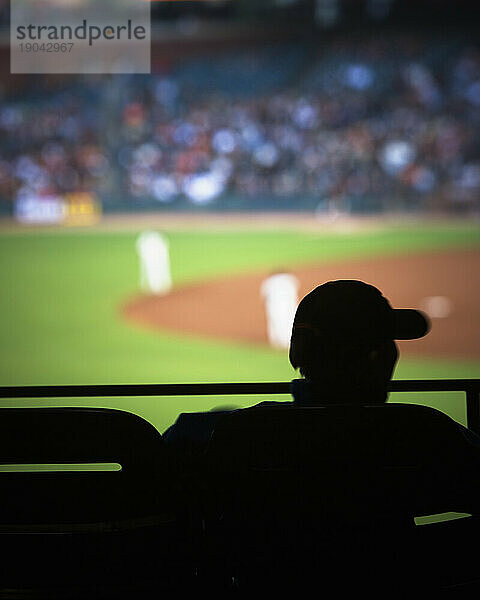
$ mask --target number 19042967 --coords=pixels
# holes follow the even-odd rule
[[[36,42],[29,42],[25,43],[20,43],[19,48],[21,52],[42,52],[65,53],[70,52],[75,44],[72,42],[44,42],[40,43]]]

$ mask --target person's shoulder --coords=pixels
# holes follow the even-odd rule
[[[260,408],[282,408],[290,406],[294,406],[292,401],[263,401],[253,406],[252,406],[245,410]]]
[[[480,449],[480,435],[472,430],[458,423],[456,423],[465,440],[470,444]]]
[[[171,444],[174,443],[192,441],[203,443],[207,442],[212,432],[215,425],[225,414],[229,414],[232,410],[225,410],[223,411],[213,411],[203,412],[183,413],[179,414],[175,423],[168,428],[163,434],[164,441]]]

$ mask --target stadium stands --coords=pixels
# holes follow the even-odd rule
[[[280,47],[277,45],[261,47],[260,52],[254,48],[248,51],[244,50],[231,50],[224,53],[212,60],[212,56],[208,56],[202,59],[192,59],[173,68],[172,77],[180,88],[194,94],[198,93],[219,94],[236,98],[261,96],[289,86],[298,76],[298,71],[303,68],[307,59],[307,47],[303,44],[285,44]]]
[[[176,60],[152,76],[71,77],[60,82],[44,80],[16,95],[5,96],[0,105],[0,127],[3,151],[0,166],[0,193],[3,209],[13,211],[12,203],[24,195],[60,194],[81,189],[95,192],[101,197],[105,210],[170,209],[308,209],[323,213],[419,210],[477,213],[480,165],[477,145],[480,65],[478,49],[467,37],[451,33],[447,35],[405,33],[349,36],[340,33],[323,42],[237,47]]]

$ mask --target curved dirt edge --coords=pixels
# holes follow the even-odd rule
[[[476,301],[480,295],[480,249],[426,252],[408,255],[331,262],[317,265],[308,265],[292,269],[300,282],[300,298],[320,283],[333,279],[360,279],[379,287],[390,300],[393,306],[428,308],[427,298],[447,298],[451,313],[444,317],[432,318],[432,331],[422,340],[399,342],[402,354],[437,358],[480,359],[480,311]],[[143,295],[130,299],[121,309],[127,319],[142,326],[164,331],[180,332],[207,338],[267,345],[266,321],[259,287],[269,271],[230,276],[178,287],[166,296]]]

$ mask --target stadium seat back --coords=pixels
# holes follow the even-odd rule
[[[18,409],[2,408],[0,412],[0,461],[3,465],[0,474],[2,493],[0,499],[0,523],[74,523],[122,519],[155,513],[158,504],[164,497],[156,484],[160,476],[168,467],[162,437],[152,425],[136,415],[119,410],[84,408],[26,408]]]
[[[109,409],[74,408],[8,409],[0,409],[0,548],[3,558],[0,567],[0,597],[7,588],[18,597],[72,598],[81,597],[140,597],[144,590],[149,594],[184,578],[189,567],[177,542],[178,532],[173,496],[173,480],[162,437],[152,425],[138,416],[124,411]]]
[[[433,585],[429,575],[444,558],[445,548],[469,538],[442,530],[436,538],[430,531],[416,526],[413,517],[466,509],[458,499],[459,485],[457,470],[465,451],[465,441],[457,424],[439,411],[420,406],[388,404],[383,406],[341,406],[298,408],[293,406],[255,407],[233,412],[217,423],[206,453],[207,482],[203,507],[206,530],[207,563],[257,589],[270,589],[274,580],[278,589],[311,590],[314,584],[334,597],[343,585],[355,594],[365,581],[370,588],[373,580],[384,591],[402,585],[402,590]]]
[[[413,516],[458,509],[453,505],[456,488],[455,468],[465,453],[465,442],[456,423],[439,411],[421,406],[401,404],[389,404],[382,406],[329,406],[310,408],[299,408],[291,406],[268,408],[253,408],[234,412],[220,421],[215,430],[207,452],[207,459],[212,495],[237,500],[244,508],[248,506],[259,508],[263,501],[265,509],[281,507],[287,512],[298,511],[346,520],[388,518],[394,515]]]

